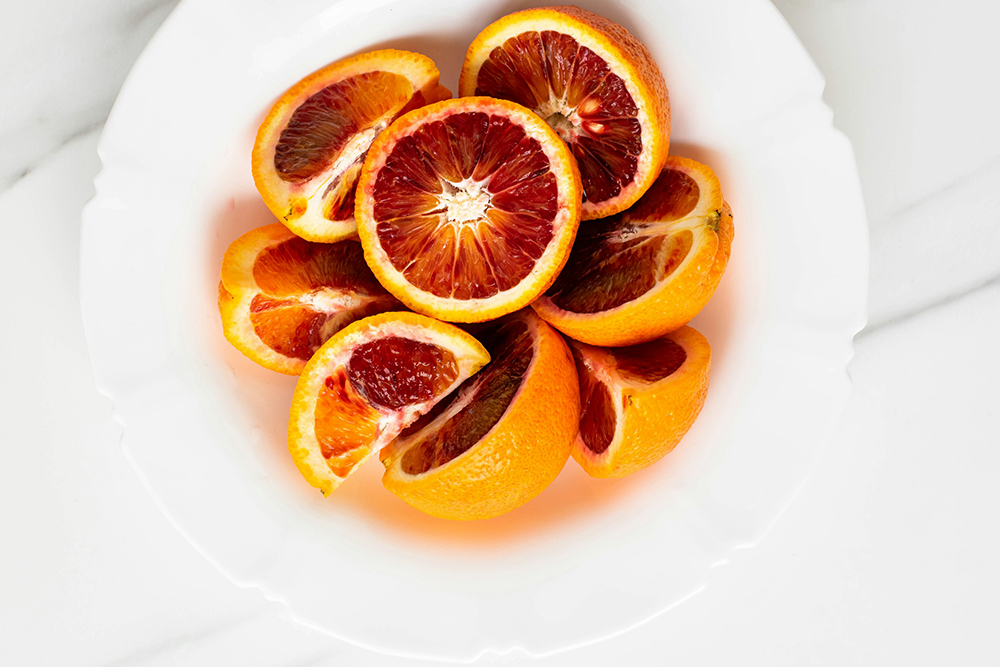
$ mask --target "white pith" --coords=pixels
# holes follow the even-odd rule
[[[360,163],[374,140],[388,126],[388,118],[383,118],[370,127],[355,134],[347,143],[331,166],[326,170],[301,186],[304,190],[303,195],[308,200],[308,208],[296,222],[300,224],[327,226],[331,222],[324,216],[324,206],[328,187],[338,179],[342,178],[351,167]]]
[[[359,308],[378,298],[353,292],[345,292],[328,287],[324,287],[319,290],[303,294],[299,299],[302,303],[317,311],[332,313]]]
[[[484,219],[491,204],[491,194],[486,190],[487,182],[483,181],[477,181],[469,178],[457,183],[445,182],[443,192],[437,196],[445,211],[447,220],[454,225],[477,222]]]
[[[354,313],[374,303],[382,301],[388,303],[396,300],[389,295],[360,295],[356,293],[343,293],[325,287],[321,292],[308,295],[302,301],[318,311],[327,313],[331,315],[321,328],[321,337],[326,340],[345,326],[345,320],[354,317]]]
[[[554,92],[549,89],[550,98],[535,110],[564,141],[570,142],[579,134],[581,121],[576,108],[570,106],[565,97],[556,98]]]
[[[355,312],[382,301],[387,309],[395,299],[389,294],[365,295],[354,293],[341,292],[331,288],[323,288],[319,291],[297,295],[293,300],[315,311],[327,314],[328,318],[320,330],[320,337],[326,341],[356,317]],[[239,322],[245,323],[240,329],[242,338],[250,340],[258,338],[251,313],[251,309],[254,297],[261,292],[255,290],[237,290],[234,295],[240,300],[238,308],[246,314],[238,318]],[[284,357],[294,364],[300,364],[305,362],[294,358]],[[277,354],[271,348],[266,348]]]

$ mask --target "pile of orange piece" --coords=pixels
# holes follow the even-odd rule
[[[732,214],[710,167],[669,154],[670,108],[666,84],[648,49],[618,24],[576,7],[548,7],[510,14],[487,27],[467,50],[456,99],[441,85],[435,63],[421,54],[385,49],[340,60],[306,77],[279,97],[258,131],[251,161],[255,184],[279,222],[250,231],[232,243],[224,257],[218,298],[226,338],[249,358],[269,369],[299,376],[290,416],[287,445],[304,479],[327,495],[376,451],[385,467],[384,485],[408,504],[436,516],[455,519],[489,518],[510,511],[535,497],[559,474],[570,455],[593,477],[623,476],[650,465],[672,451],[700,413],[708,387],[711,352],[705,337],[686,325],[708,302],[726,268],[733,236]]]

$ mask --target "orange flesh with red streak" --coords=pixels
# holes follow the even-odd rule
[[[583,356],[573,349],[581,386],[581,412],[580,435],[585,445],[597,455],[607,450],[613,439],[617,420],[611,390],[591,369],[583,360]],[[666,336],[649,342],[633,346],[609,348],[605,350],[612,358],[617,373],[622,380],[643,383],[654,383],[669,377],[683,365],[687,355],[683,347]],[[616,390],[614,395],[619,395],[621,390]]]
[[[409,405],[428,402],[440,396],[459,374],[457,361],[451,352],[439,346],[396,336],[390,336],[359,345],[344,366],[339,367],[326,380],[318,395],[315,410],[315,433],[322,454],[332,471],[340,477],[346,476],[357,462],[369,454],[381,434],[379,422],[383,414],[398,411]]]
[[[534,354],[533,340],[526,322],[514,319],[491,327],[480,334],[480,340],[490,353],[492,361],[475,376],[465,381],[461,387],[436,406],[434,410],[412,426],[405,434],[417,432],[457,401],[469,401],[467,405],[449,418],[433,432],[426,435],[423,440],[406,451],[401,462],[402,471],[413,475],[420,474],[449,462],[472,448],[500,421],[521,386]]]
[[[391,72],[373,71],[360,74],[333,83],[309,97],[294,111],[280,136],[275,150],[274,167],[279,177],[290,184],[305,185],[331,167],[347,144],[355,135],[371,127],[388,116],[388,121],[424,104],[423,93],[413,91],[411,83],[406,77]],[[354,200],[358,178],[367,150],[367,146],[355,161],[331,180],[324,192],[324,217],[330,220],[344,220],[353,217]]]
[[[379,414],[356,390],[348,380],[346,370],[341,368],[325,380],[324,385],[318,394],[315,412],[315,434],[323,456],[328,459],[346,454],[361,447],[366,443],[374,442],[377,437]]]
[[[547,293],[555,305],[567,311],[581,313],[597,313],[621,306],[646,294],[675,270],[687,255],[693,243],[693,234],[688,230],[658,232],[652,228],[655,224],[681,220],[697,206],[700,192],[697,182],[685,173],[667,168],[663,171],[647,193],[631,208],[621,213],[582,225],[566,265],[556,281]]]
[[[283,355],[306,361],[338,330],[352,321],[378,313],[401,307],[378,282],[365,262],[360,243],[350,240],[331,244],[313,243],[294,237],[263,250],[254,261],[253,275],[260,292],[251,301],[250,318],[257,336],[268,346]],[[310,301],[313,296],[331,291],[338,294],[370,298],[366,304],[347,310],[323,310]],[[326,326],[328,321],[347,312],[346,316],[335,329]]]
[[[492,51],[477,75],[475,94],[501,98],[516,102],[531,109],[547,120],[571,148],[579,166],[584,190],[583,202],[601,202],[616,196],[634,179],[643,145],[637,107],[622,78],[611,72],[606,61],[571,36],[553,31],[528,31],[510,38]]]
[[[455,113],[426,123],[395,144],[375,179],[373,192],[376,233],[393,266],[412,284],[438,297],[461,299],[485,299],[515,286],[527,276],[554,237],[553,222],[559,211],[557,182],[541,144],[504,116],[471,111]],[[482,211],[469,219],[456,219],[448,202],[471,193],[483,202]]]

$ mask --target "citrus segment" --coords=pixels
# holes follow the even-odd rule
[[[454,355],[443,347],[395,336],[380,339],[360,345],[355,349],[348,365],[348,378],[359,393],[376,407],[397,409],[414,402],[426,401],[438,394],[454,380],[458,371]]]
[[[434,516],[453,519],[483,519],[508,512],[536,496],[555,478],[567,460],[579,423],[579,391],[574,363],[562,337],[527,309],[494,322],[478,335],[491,356],[491,362],[381,452],[386,471],[382,482],[391,491],[411,505]]]
[[[581,391],[581,416],[579,430],[572,455],[589,474],[595,477],[622,477],[653,464],[674,449],[693,424],[703,406],[708,388],[711,353],[707,340],[692,327],[683,327],[665,336],[638,346],[610,348],[600,348],[570,341],[578,371]]]
[[[604,452],[611,443],[614,437],[616,422],[616,415],[610,391],[606,385],[596,379],[593,374],[578,366],[578,370],[581,390],[581,409],[580,436],[584,444],[592,451],[599,454]]]
[[[353,218],[357,181],[365,155],[373,139],[398,116],[407,111],[450,96],[447,90],[438,85],[439,73],[431,60],[419,54],[393,50],[380,50],[338,61],[308,76],[283,94],[275,104],[259,129],[254,147],[252,164],[255,183],[266,204],[279,219],[305,239],[328,242],[354,235],[356,229]]]
[[[552,287],[532,305],[540,316],[568,336],[593,345],[630,345],[654,339],[687,323],[708,303],[725,271],[730,254],[733,235],[733,214],[724,200],[717,176],[706,166],[689,159],[671,156],[656,182],[634,206],[620,214],[587,224],[580,231],[568,262]]]
[[[668,152],[670,125],[669,96],[662,76],[647,48],[619,25],[578,7],[562,6],[527,10],[507,15],[484,29],[469,48],[460,78],[459,92],[461,96],[482,95],[510,100],[527,107],[543,118],[571,148],[580,169],[583,187],[582,219],[604,217],[628,208],[651,185]]]
[[[375,140],[363,167],[357,201],[356,217],[367,261],[384,286],[412,309],[450,321],[485,321],[519,309],[544,291],[561,268],[576,235],[581,197],[578,172],[567,149],[551,129],[535,115],[510,102],[485,98],[464,98],[427,106],[403,116]]]
[[[436,433],[432,433],[424,440],[406,451],[401,462],[403,470],[410,475],[420,474],[444,464],[470,449],[498,422],[519,388],[533,356],[533,342],[525,322],[514,321],[481,333],[480,340],[498,363],[487,366],[475,379],[474,387],[460,389],[451,401],[443,401],[440,405],[442,413],[460,396],[466,400],[466,408],[449,416],[439,427]]]
[[[626,380],[636,382],[656,382],[674,373],[686,360],[687,354],[683,347],[669,338],[662,338],[635,346],[612,348],[608,350],[614,358],[619,374]]]
[[[232,243],[224,255],[219,291],[219,304],[225,337],[241,352],[264,367],[287,374],[298,374],[312,355],[337,331],[354,321],[384,311],[398,309],[402,306],[377,281],[365,262],[360,244],[353,239],[325,245],[302,240],[278,222],[248,232]]]
[[[359,465],[386,444],[489,361],[489,354],[478,341],[456,327],[412,313],[392,312],[376,315],[353,323],[328,340],[306,365],[296,386],[289,422],[288,445],[294,461],[308,482],[328,495]]]

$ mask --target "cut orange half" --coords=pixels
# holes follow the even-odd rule
[[[489,361],[489,354],[477,340],[458,328],[414,313],[394,312],[379,314],[351,324],[329,340],[306,365],[296,386],[289,420],[288,445],[295,464],[308,482],[328,496],[357,467]]]
[[[356,230],[353,218],[355,190],[360,169],[372,140],[397,117],[408,110],[450,97],[450,91],[438,85],[439,73],[431,59],[419,54],[389,49],[366,53],[335,62],[306,77],[283,94],[273,106],[258,131],[252,154],[252,171],[257,188],[270,210],[297,235],[312,241],[331,242],[354,235]]]
[[[493,359],[490,363],[411,427],[380,455],[386,468],[382,483],[407,503],[434,516],[451,519],[483,519],[503,514],[536,497],[558,474],[568,458],[579,420],[579,394],[575,368],[567,346],[558,334],[528,309],[497,321],[478,334]]]
[[[381,283],[411,309],[448,321],[470,322],[490,320],[525,306],[550,286],[567,258],[578,228],[581,196],[578,170],[565,144],[546,123],[525,108],[510,102],[479,97],[444,101],[407,113],[375,139],[362,170],[357,196],[356,219],[366,259]]]
[[[652,340],[687,323],[708,303],[727,266],[734,232],[732,212],[724,200],[718,179],[710,168],[692,160],[671,156],[656,182],[637,204],[621,214],[583,226],[566,266],[551,289],[532,305],[540,316],[568,336],[593,345],[629,345]]]
[[[380,285],[365,263],[361,246],[355,239],[329,244],[312,243],[299,238],[279,222],[249,231],[232,243],[224,255],[218,300],[225,337],[246,356],[266,368],[288,374],[299,374],[313,354],[335,333],[351,322],[384,311],[401,309],[401,304]]]
[[[459,91],[460,96],[483,95],[511,100],[529,108],[547,121],[571,147],[581,172],[584,194],[582,218],[586,220],[604,217],[626,209],[639,198],[654,181],[669,151],[670,109],[667,86],[648,49],[621,26],[593,13],[570,5],[525,10],[505,16],[484,29],[468,49],[460,78]]]
[[[673,450],[695,421],[705,401],[709,381],[711,350],[705,337],[691,327],[684,327],[666,336],[637,346],[604,349],[570,341],[580,379],[582,409],[579,432],[571,455],[593,477],[622,477],[653,464]]]

